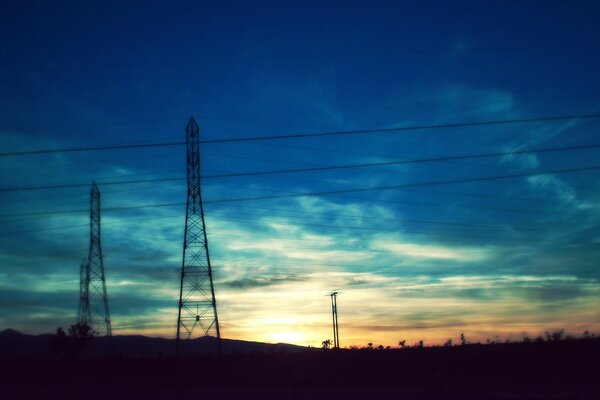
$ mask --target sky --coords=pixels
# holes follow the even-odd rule
[[[201,140],[360,130],[389,130],[357,134],[201,144],[202,190],[221,332],[225,338],[319,346],[324,339],[332,339],[329,291],[337,289],[341,345],[417,343],[440,344],[463,333],[471,341],[518,339],[560,329],[573,333],[600,332],[600,184],[599,138],[600,118],[600,5],[594,1],[425,1],[421,2],[373,1],[217,1],[43,2],[2,2],[0,9],[0,327],[41,334],[76,322],[79,291],[79,266],[89,247],[89,186],[94,179],[102,190],[102,241],[113,334],[139,334],[172,338],[175,334],[187,187],[184,180],[114,185],[105,182],[185,177],[185,146],[20,155],[4,154],[29,150],[176,142],[185,141],[185,126],[192,115],[199,124]],[[219,178],[214,175],[392,162],[502,152],[493,157]],[[423,129],[390,130],[394,128],[586,115],[567,119]],[[71,188],[14,190],[20,188],[76,183],[86,185]],[[550,148],[561,151],[513,153]]]

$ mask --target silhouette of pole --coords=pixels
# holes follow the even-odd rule
[[[335,291],[330,294],[332,307],[332,318],[333,326],[334,344],[334,348],[338,348],[340,347],[339,340],[339,328],[338,324],[337,301],[337,296],[339,292]]]
[[[337,343],[335,344],[335,348],[340,348],[339,331],[338,315],[337,304],[337,293],[332,297],[334,298],[335,318],[335,323],[336,337]]]
[[[93,182],[90,194],[90,236],[89,251],[87,259],[82,262],[80,269],[80,296],[79,323],[88,325],[94,335],[101,336],[111,336],[112,332],[105,279],[101,241],[101,198],[99,189],[96,183]]]
[[[199,128],[194,119],[191,118],[186,128],[187,160],[187,194],[186,217],[183,246],[183,255],[180,285],[180,292],[176,341],[176,357],[180,352],[180,340],[184,337],[191,338],[195,331],[199,330],[205,336],[213,335],[217,337],[220,352],[220,333],[212,274],[204,216],[204,212],[201,194],[199,144]]]

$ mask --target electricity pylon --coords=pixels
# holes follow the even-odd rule
[[[183,247],[179,306],[176,339],[176,354],[178,355],[182,336],[190,339],[196,330],[207,337],[213,335],[220,340],[220,333],[212,274],[204,216],[204,212],[201,194],[199,144],[199,128],[194,119],[191,118],[186,128],[187,158],[187,194],[186,217]]]
[[[82,263],[80,271],[80,301],[79,322],[88,325],[91,329],[92,333],[97,336],[111,336],[112,332],[105,280],[101,241],[101,213],[100,192],[97,184],[93,182],[90,194],[90,236],[89,251],[87,259]]]

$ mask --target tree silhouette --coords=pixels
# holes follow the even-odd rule
[[[72,358],[76,358],[89,346],[93,336],[91,328],[87,325],[78,323],[70,326],[67,334],[62,327],[57,328],[57,332],[52,344],[54,351],[60,355],[65,355]]]
[[[585,330],[583,334],[583,338],[586,339],[590,339],[591,335],[590,337],[590,332],[587,330]]]
[[[325,349],[330,349],[332,343],[330,339],[329,339],[322,341],[322,348]]]
[[[564,334],[565,334],[564,330],[557,330],[559,331],[551,332],[545,332],[546,337],[547,341],[560,341],[564,339]]]

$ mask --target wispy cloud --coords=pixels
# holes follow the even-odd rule
[[[479,249],[472,249],[454,248],[447,246],[442,246],[426,244],[404,243],[399,242],[395,243],[375,242],[371,243],[374,250],[384,250],[392,252],[396,255],[414,258],[422,258],[441,259],[465,262],[474,261],[480,261],[486,258],[485,250]]]

